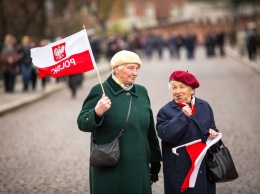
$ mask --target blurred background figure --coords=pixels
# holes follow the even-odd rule
[[[205,42],[206,56],[209,58],[211,58],[215,56],[215,49],[216,43],[216,39],[214,35],[214,33],[212,30],[206,34],[204,42]]]
[[[217,47],[219,51],[219,55],[222,57],[225,56],[225,51],[224,47],[225,41],[225,32],[222,30],[221,30],[217,33],[216,38],[216,47]]]
[[[152,34],[148,34],[146,37],[145,44],[145,48],[144,48],[145,50],[145,54],[148,59],[150,59],[152,57],[154,44],[154,38]]]
[[[254,60],[256,59],[257,49],[257,40],[256,29],[255,27],[248,29],[247,40],[247,46],[248,56],[249,60]]]
[[[91,37],[90,35],[90,43],[93,54],[96,62],[99,62],[101,55],[100,57],[101,53],[100,40],[98,37]]]
[[[246,55],[247,51],[247,43],[246,32],[246,28],[242,29],[237,32],[237,44],[238,52],[242,58],[243,57]]]
[[[171,33],[168,38],[167,42],[168,44],[168,48],[170,53],[170,57],[173,58],[176,54],[176,38],[174,34],[175,33]]]
[[[1,53],[1,58],[0,56],[1,62],[3,75],[4,81],[4,86],[5,92],[12,93],[14,92],[15,82],[17,72],[18,62],[21,58],[23,56],[19,55],[18,51],[16,47],[16,39],[13,35],[7,34],[5,37],[5,38]]]
[[[106,56],[109,61],[112,57],[117,51],[116,37],[114,36],[109,36],[107,40],[107,46],[106,44],[107,49]]]
[[[35,91],[36,89],[37,80],[38,72],[37,68],[34,66],[32,62],[31,63],[31,69],[32,67],[31,76],[31,81],[30,79],[32,86],[32,90]],[[33,48],[37,45],[36,44],[35,41],[31,39],[30,42],[30,47]]]
[[[30,48],[31,50],[30,37],[28,36],[23,36],[21,42],[21,46],[19,52],[20,53],[22,57],[20,61],[20,65],[21,69],[23,84],[23,90],[24,92],[28,91],[29,82],[31,81],[32,71],[33,69],[32,64],[32,60],[30,56]]]
[[[157,51],[159,59],[162,59],[163,55],[164,42],[162,36],[158,33],[160,32],[156,32],[156,35],[154,37],[154,49]]]
[[[197,39],[195,34],[189,32],[185,38],[184,41],[184,45],[186,49],[187,60],[188,59],[194,59],[195,55],[195,51],[197,42]]]
[[[76,96],[77,89],[81,86],[84,79],[83,74],[71,74],[73,75],[69,75],[68,78],[68,85],[71,91],[72,97],[73,98],[77,97]]]
[[[180,50],[183,45],[184,40],[183,42],[183,36],[180,34],[178,34],[175,39],[176,49],[176,53],[177,59],[180,59]]]

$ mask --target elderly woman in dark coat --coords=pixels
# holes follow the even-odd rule
[[[92,88],[84,103],[77,120],[79,129],[86,132],[91,132],[95,139],[95,143],[102,144],[112,141],[120,132],[125,122],[128,110],[130,95],[132,96],[132,102],[130,115],[123,134],[120,140],[120,159],[118,164],[114,167],[97,168],[90,166],[90,194],[151,194],[151,183],[158,181],[158,174],[160,170],[161,153],[158,138],[156,134],[155,126],[153,116],[147,91],[143,86],[134,83],[141,65],[142,64],[139,56],[132,52],[123,50],[115,54],[111,60],[111,65],[113,72],[103,84],[105,95],[102,95],[101,85],[97,85]]]
[[[215,123],[212,110],[209,104],[203,100],[195,97],[195,88],[199,88],[199,83],[193,74],[183,71],[176,71],[171,74],[169,81],[169,87],[172,91],[173,99],[160,109],[157,116],[157,121],[156,128],[159,138],[161,138],[162,142],[163,165],[164,179],[165,194],[215,194],[216,190],[215,183],[211,182],[207,177],[205,159],[203,159],[199,170],[194,188],[182,188],[186,176],[191,166],[191,160],[185,148],[178,149],[179,156],[172,153],[172,148],[191,142],[198,139],[202,139],[204,143],[207,138],[214,138],[218,135],[218,131],[215,125]]]

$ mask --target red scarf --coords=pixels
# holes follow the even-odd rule
[[[196,114],[195,113],[195,96],[192,96],[191,105],[187,104],[188,103],[176,102],[179,106],[184,107],[185,106],[189,106],[190,107],[192,111],[192,115]]]

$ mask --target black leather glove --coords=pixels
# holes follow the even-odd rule
[[[160,173],[161,166],[160,162],[156,163],[151,163],[150,170],[151,180],[151,184],[152,184],[158,181],[159,178],[158,177],[159,171]]]

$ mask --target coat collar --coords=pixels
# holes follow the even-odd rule
[[[132,88],[128,91],[125,90],[117,83],[115,81],[112,77],[112,76],[111,74],[105,82],[104,82],[109,89],[112,93],[115,97],[116,96],[122,93],[128,92],[137,97],[138,97],[138,95],[136,91],[136,85],[134,84]]]
[[[198,98],[196,98],[195,105],[195,117],[200,113],[203,103],[203,101]],[[174,108],[178,108],[176,109],[180,110],[183,108],[181,107],[173,100],[171,102],[171,106]]]

